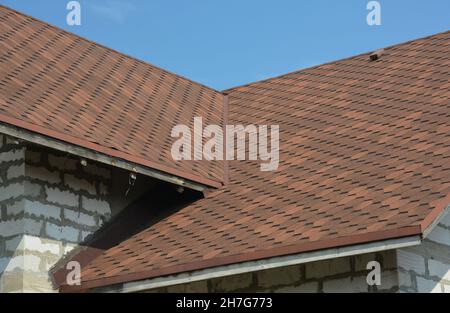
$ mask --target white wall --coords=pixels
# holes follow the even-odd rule
[[[399,284],[400,292],[415,293],[413,292],[426,293],[443,293],[441,292],[450,293],[450,213],[447,213],[420,246],[397,250],[399,278]]]
[[[87,167],[82,167],[79,159],[33,146],[29,146],[0,135],[0,206],[1,210],[0,229],[0,292],[52,292],[53,287],[49,278],[49,270],[58,260],[101,227],[112,215],[109,199],[111,180],[111,171],[102,165],[89,163]]]

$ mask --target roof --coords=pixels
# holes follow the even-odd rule
[[[193,162],[174,162],[171,156],[171,129],[178,124],[193,125],[194,116],[202,115],[204,123],[222,125],[224,121],[223,112],[224,95],[217,91],[72,34],[0,5],[0,122],[15,126],[78,146],[210,186],[219,187],[223,181],[223,163],[201,161]]]
[[[258,259],[422,234],[450,202],[450,54],[450,31],[387,48],[378,60],[370,62],[368,53],[228,90],[230,95],[229,120],[230,124],[280,124],[280,166],[277,172],[260,172],[258,163],[249,161],[230,161],[230,184],[153,224],[126,240],[102,253],[82,269],[82,288],[92,288]]]

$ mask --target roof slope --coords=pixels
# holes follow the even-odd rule
[[[219,185],[223,180],[223,165],[218,162],[174,162],[170,154],[173,139],[170,135],[173,126],[177,124],[192,125],[194,116],[202,115],[205,123],[222,125],[224,96],[219,92],[54,27],[0,5],[0,121],[132,162],[209,185]]]
[[[229,90],[230,94],[230,124],[280,124],[280,166],[277,172],[259,172],[259,163],[235,161],[230,163],[230,184],[222,189],[166,218],[104,253],[82,271],[83,288],[87,288],[239,262],[326,248],[420,234],[450,202],[450,46],[450,31],[387,48],[380,60],[371,62],[366,54]]]

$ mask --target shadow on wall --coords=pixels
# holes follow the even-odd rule
[[[161,182],[156,182],[150,190],[139,197],[127,207],[115,216],[98,231],[92,236],[88,237],[86,241],[80,244],[79,248],[75,249],[56,264],[51,271],[54,275],[55,279],[54,283],[57,287],[64,281],[67,274],[66,265],[68,261],[78,261],[82,267],[86,265],[96,257],[106,250],[118,245],[129,238],[146,228],[157,223],[166,217],[178,211],[184,207],[202,198],[203,194],[200,192],[188,189],[179,192],[178,186],[169,183]],[[139,194],[138,190],[146,186],[140,186],[135,192]],[[121,186],[120,190],[124,190]]]

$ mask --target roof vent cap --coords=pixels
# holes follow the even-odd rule
[[[371,53],[369,57],[370,61],[375,61],[379,59],[380,59],[380,58],[384,52],[384,49],[381,49],[376,51],[372,53]]]

